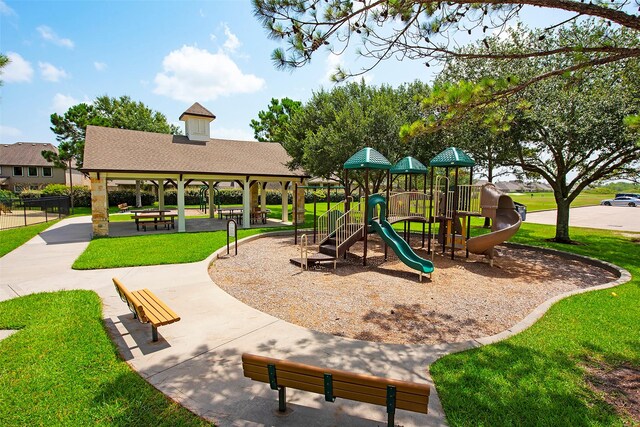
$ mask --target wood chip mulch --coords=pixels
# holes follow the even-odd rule
[[[293,237],[264,237],[239,246],[237,256],[216,260],[209,269],[210,276],[217,285],[236,298],[257,309],[295,324],[326,333],[358,339],[389,343],[409,343],[432,344],[455,342],[492,335],[504,331],[524,318],[537,306],[551,297],[568,291],[600,285],[616,279],[610,272],[584,263],[533,250],[498,247],[499,254],[492,268],[482,256],[471,255],[467,260],[461,251],[453,262],[448,255],[436,254],[434,261],[436,269],[430,281],[426,276],[421,283],[416,272],[399,261],[391,250],[385,263],[382,241],[371,235],[368,248],[368,266],[361,266],[362,243],[354,245],[347,260],[341,260],[334,271],[332,264],[303,271],[288,261],[301,255],[298,247],[293,245]],[[430,259],[425,250],[415,249],[419,256]],[[413,238],[411,246],[420,248],[420,238]]]

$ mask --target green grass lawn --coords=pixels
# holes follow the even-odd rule
[[[85,426],[94,425],[117,426],[201,426],[209,424],[167,398],[136,373],[118,357],[116,348],[107,335],[102,322],[101,300],[96,293],[88,291],[66,291],[62,292],[36,294],[0,302],[0,329],[22,329],[0,343],[0,418],[2,426]]]
[[[431,371],[450,425],[455,426],[486,426],[555,425],[559,426],[634,425],[629,419],[616,413],[604,400],[601,393],[595,392],[588,386],[585,367],[599,367],[610,370],[625,364],[640,369],[640,264],[640,234],[634,239],[612,231],[572,228],[570,235],[582,245],[563,245],[547,242],[546,239],[554,235],[554,227],[525,223],[511,241],[559,249],[599,258],[626,268],[633,276],[632,281],[615,289],[592,292],[572,297],[555,304],[543,318],[523,333],[496,344],[444,357],[431,366]]]
[[[216,250],[226,245],[226,231],[215,231],[215,232],[181,233],[144,235],[128,237],[106,238],[92,240],[86,250],[77,258],[72,267],[79,270],[167,264],[186,263],[204,260]],[[283,229],[255,228],[256,229],[238,229],[238,239],[263,232]]]
[[[540,193],[510,194],[509,195],[512,199],[527,206],[527,211],[531,212],[543,210],[557,209],[553,192],[542,192]],[[570,207],[578,207],[599,205],[602,200],[610,198],[613,198],[614,194],[595,194],[584,192],[578,195]]]
[[[55,220],[47,223],[43,223],[0,231],[0,258],[25,243],[38,234],[59,221]]]

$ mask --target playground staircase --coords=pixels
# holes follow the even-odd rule
[[[351,202],[347,212],[345,203],[342,202],[335,205],[329,210],[318,218],[317,225],[319,246],[318,253],[336,259],[344,255],[349,248],[356,242],[362,239],[364,235],[364,204],[357,202]]]

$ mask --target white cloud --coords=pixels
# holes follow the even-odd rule
[[[8,126],[0,125],[0,141],[5,141],[8,139],[14,139],[19,137],[23,134],[21,130],[17,128]]]
[[[60,93],[56,93],[56,94],[53,98],[51,108],[54,112],[59,114],[63,114],[71,107],[81,102],[79,100],[69,95],[65,95]]]
[[[186,45],[178,50],[170,52],[163,60],[163,71],[157,74],[154,80],[156,86],[153,93],[167,96],[173,99],[185,102],[204,101],[214,100],[221,96],[246,93],[253,93],[262,89],[265,85],[265,80],[252,74],[244,74],[232,59],[222,51],[214,54],[204,49]]]
[[[33,69],[30,63],[17,53],[13,52],[8,52],[7,55],[9,62],[1,71],[1,78],[3,81],[8,83],[13,82],[31,82],[33,74]]]
[[[233,52],[238,49],[241,45],[241,43],[236,35],[232,33],[228,26],[225,23],[224,28],[224,33],[227,38],[223,45],[224,48],[231,52]]]
[[[46,62],[39,62],[38,64],[40,69],[41,75],[43,79],[49,81],[53,82],[57,82],[61,79],[69,77],[64,69],[58,68],[51,64]]]
[[[15,11],[10,7],[2,0],[0,0],[0,15],[11,16],[13,16],[17,15]]]
[[[326,70],[324,75],[320,82],[322,84],[326,83],[331,85],[335,84],[331,78],[333,74],[335,74],[337,68],[343,67],[343,62],[341,56],[331,53],[330,52],[326,60]]]
[[[93,65],[97,71],[103,71],[107,68],[107,64],[103,62],[95,61],[94,61]]]
[[[48,26],[43,25],[36,28],[39,33],[44,40],[49,41],[57,45],[65,47],[72,49],[74,46],[74,42],[68,38],[63,38],[59,36]]]

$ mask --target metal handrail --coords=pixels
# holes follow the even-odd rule
[[[481,209],[480,200],[482,185],[458,185],[458,210],[464,212],[481,214]]]
[[[316,233],[317,241],[320,245],[326,241],[334,231],[336,227],[335,220],[338,215],[334,212],[345,212],[345,202],[343,201],[337,203],[324,213],[317,218],[316,223]]]
[[[365,213],[363,209],[364,203],[351,203],[350,210],[336,220],[336,250],[338,254],[341,247],[351,238],[358,233],[364,233],[365,217]]]
[[[387,216],[390,218],[427,217],[429,194],[425,194],[422,192],[402,192],[400,193],[394,193],[390,195],[388,203],[388,212]]]

